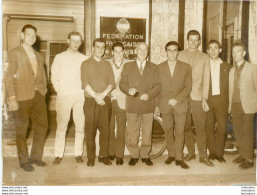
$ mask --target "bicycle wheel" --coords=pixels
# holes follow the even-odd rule
[[[149,155],[151,159],[154,159],[162,155],[163,153],[166,149],[166,144],[164,131],[162,125],[162,121],[161,117],[155,116],[154,114],[154,118],[152,132],[152,145],[151,150]]]

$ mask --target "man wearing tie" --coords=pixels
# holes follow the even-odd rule
[[[124,65],[121,75],[120,88],[126,95],[127,132],[126,145],[131,155],[131,159],[129,162],[129,166],[134,166],[138,161],[139,156],[141,156],[143,162],[148,166],[152,166],[153,164],[149,157],[149,153],[151,149],[151,143],[152,129],[154,106],[154,100],[155,96],[159,93],[160,89],[160,84],[159,80],[158,71],[156,65],[150,62],[146,61],[148,53],[148,48],[147,44],[143,42],[139,42],[136,47],[137,55],[136,61],[130,62]],[[138,145],[140,130],[142,134],[142,144],[140,149]]]
[[[188,108],[188,98],[191,91],[192,85],[192,71],[190,65],[176,59],[179,53],[179,46],[177,42],[171,41],[166,44],[165,49],[167,53],[168,60],[164,62],[157,66],[158,67],[161,84],[161,90],[156,99],[156,103],[155,114],[158,115],[162,113],[163,126],[165,134],[166,142],[168,153],[168,158],[164,163],[169,164],[176,160],[175,164],[180,166],[184,169],[188,169],[189,167],[182,159],[183,154],[184,140],[184,129],[186,121],[186,115]],[[174,121],[175,123],[175,137],[174,134]]]
[[[253,157],[253,121],[254,115],[257,111],[257,65],[248,62],[243,58],[246,54],[246,49],[244,44],[240,43],[235,43],[232,48],[232,53],[234,65],[230,71],[229,76],[229,113],[232,113],[233,123],[233,127],[235,138],[239,148],[239,156],[232,162],[239,164],[240,168],[246,169],[254,166]]]

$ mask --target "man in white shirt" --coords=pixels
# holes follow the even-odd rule
[[[124,152],[125,146],[125,142],[126,120],[126,114],[125,107],[126,95],[120,90],[119,85],[121,74],[124,64],[128,62],[128,60],[124,58],[124,47],[122,43],[121,42],[117,42],[112,45],[113,56],[114,57],[107,61],[109,61],[112,67],[114,74],[116,84],[116,88],[111,92],[112,109],[112,113],[110,125],[109,150],[109,156],[110,160],[114,160],[115,156],[116,158],[116,164],[118,165],[122,165],[123,163]],[[115,118],[117,126],[116,131],[115,130]]]
[[[81,88],[81,75],[80,71],[82,62],[86,60],[86,56],[77,51],[82,43],[82,37],[80,33],[76,32],[71,32],[68,36],[68,40],[69,48],[65,51],[55,56],[52,66],[51,71],[52,75],[51,80],[53,84],[54,88],[57,93],[56,103],[57,121],[57,126],[55,144],[55,159],[53,163],[54,165],[58,165],[61,161],[63,157],[65,144],[65,139],[67,128],[68,123],[70,119],[71,108],[73,111],[73,120],[75,124],[75,150],[74,148],[75,158],[77,163],[83,163],[82,155],[83,151],[84,131],[84,126],[85,120],[83,108],[84,102],[84,92]]]
[[[216,159],[220,162],[226,162],[223,156],[224,152],[224,148],[226,132],[226,125],[228,117],[228,101],[229,79],[229,73],[231,65],[227,63],[222,61],[219,57],[219,55],[222,51],[220,43],[216,40],[210,40],[208,44],[208,49],[207,51],[209,55],[210,59],[210,77],[209,90],[208,101],[207,101],[209,109],[206,116],[206,130],[207,146],[210,154],[207,159],[212,160]],[[215,124],[217,121],[217,128],[215,128]]]

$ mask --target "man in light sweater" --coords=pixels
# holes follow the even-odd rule
[[[207,98],[208,100],[209,80],[210,69],[209,60],[209,55],[205,54],[198,50],[198,48],[201,42],[201,37],[199,32],[195,30],[190,30],[187,35],[188,49],[184,50],[179,53],[178,59],[183,62],[187,63],[191,65],[192,71],[192,89],[189,100],[189,107],[188,111],[186,124],[185,129],[185,143],[189,152],[185,158],[186,162],[196,158],[195,153],[195,147],[194,138],[191,126],[191,112],[192,114],[193,120],[196,131],[196,137],[199,154],[199,161],[209,166],[215,166],[212,162],[207,159],[206,138],[205,126],[206,120],[206,112],[208,109]]]
[[[75,125],[75,147],[74,151],[75,155],[76,163],[83,163],[82,155],[83,151],[84,131],[84,121],[85,123],[83,107],[84,103],[84,92],[81,88],[80,70],[82,62],[86,60],[86,56],[78,52],[78,50],[82,42],[82,37],[80,33],[76,32],[71,32],[68,36],[68,40],[69,48],[65,51],[57,55],[56,56],[53,62],[51,70],[52,75],[51,80],[53,84],[54,88],[57,93],[56,103],[57,121],[57,126],[55,144],[55,159],[53,163],[54,165],[58,165],[61,161],[63,157],[65,145],[65,139],[67,128],[68,123],[70,119],[71,108],[73,111],[73,118]]]
[[[112,110],[112,113],[110,125],[109,150],[109,156],[110,160],[114,160],[115,156],[116,158],[116,164],[119,165],[123,165],[123,161],[125,145],[125,141],[126,121],[127,121],[126,116],[125,104],[126,98],[126,94],[125,94],[121,91],[119,87],[119,83],[121,75],[121,72],[125,63],[126,63],[130,60],[125,59],[124,56],[124,47],[122,43],[121,42],[117,42],[112,45],[113,56],[114,57],[107,61],[109,61],[112,67],[114,74],[116,84],[116,88],[111,92]],[[116,131],[115,130],[115,118],[117,126]]]

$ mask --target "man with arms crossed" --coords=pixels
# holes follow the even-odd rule
[[[8,65],[5,77],[6,90],[8,99],[9,111],[14,111],[14,118],[16,133],[16,143],[20,167],[27,171],[31,172],[35,170],[31,164],[36,164],[39,166],[48,166],[42,159],[43,150],[45,141],[46,132],[48,127],[46,103],[45,102],[45,95],[47,91],[47,85],[44,67],[43,57],[35,50],[32,47],[36,40],[36,36],[37,28],[31,25],[25,25],[22,29],[21,36],[22,40],[22,44],[8,53]],[[32,127],[33,133],[34,131],[33,142],[31,152],[29,157],[26,139],[27,132],[29,124],[29,120],[31,120]]]
[[[234,135],[239,149],[239,157],[233,160],[233,162],[239,164],[240,168],[246,169],[254,166],[253,159],[253,121],[254,115],[257,111],[257,65],[247,62],[244,58],[246,54],[246,49],[244,44],[240,43],[235,43],[232,48],[232,53],[234,65],[230,71],[229,76],[229,113],[232,113]]]
[[[52,73],[51,80],[53,84],[54,88],[57,93],[56,103],[57,121],[57,126],[55,142],[55,159],[53,163],[54,165],[58,165],[61,161],[63,157],[65,145],[65,140],[68,122],[69,122],[71,110],[73,111],[73,120],[75,124],[75,146],[74,151],[75,155],[75,159],[77,163],[83,163],[82,155],[83,151],[84,131],[84,114],[83,110],[84,100],[84,92],[81,88],[80,70],[82,62],[86,60],[86,56],[77,51],[82,43],[82,36],[78,31],[69,33],[67,41],[70,47],[65,51],[61,53],[56,55],[52,65],[51,72]]]
[[[169,164],[176,160],[175,164],[180,166],[184,169],[188,169],[189,167],[182,159],[183,154],[184,140],[184,129],[186,121],[186,116],[188,108],[188,98],[192,88],[192,73],[190,65],[187,64],[176,59],[179,53],[179,46],[177,42],[171,41],[166,44],[165,49],[167,53],[168,60],[164,62],[157,66],[158,68],[161,85],[161,90],[156,99],[156,103],[155,114],[158,115],[162,113],[163,126],[165,134],[166,142],[168,153],[168,158],[164,163]],[[174,129],[173,124],[175,121],[175,137],[174,134]]]
[[[151,143],[152,129],[154,106],[154,100],[155,96],[159,93],[160,89],[160,84],[159,80],[158,71],[156,65],[150,62],[146,61],[148,53],[148,48],[147,44],[143,42],[139,42],[136,47],[137,55],[136,61],[130,62],[125,64],[123,70],[121,74],[120,89],[126,94],[126,104],[127,126],[126,145],[131,155],[131,159],[129,162],[129,166],[134,166],[138,161],[139,156],[141,156],[143,162],[148,166],[152,166],[153,164],[149,157],[149,153],[151,149]],[[142,144],[140,149],[138,145],[140,133],[140,128],[142,132]]]
[[[207,51],[209,55],[210,59],[210,75],[209,94],[207,104],[208,102],[208,109],[206,117],[206,128],[207,144],[210,155],[208,157],[209,160],[213,160],[216,159],[220,162],[226,162],[223,156],[224,152],[225,139],[226,135],[226,127],[228,116],[228,99],[229,77],[229,73],[231,66],[227,63],[222,61],[219,57],[219,55],[222,51],[220,43],[216,40],[209,40],[208,47]],[[215,128],[215,124],[217,121],[217,128]]]
[[[191,65],[192,71],[192,90],[190,94],[189,103],[189,107],[187,115],[187,119],[185,129],[185,143],[189,152],[185,158],[186,162],[196,158],[195,151],[195,145],[194,138],[191,126],[191,112],[193,118],[194,124],[196,131],[196,138],[199,154],[199,161],[209,166],[215,166],[212,162],[207,159],[206,138],[205,126],[206,122],[206,116],[207,102],[209,86],[209,73],[210,75],[209,59],[208,55],[201,52],[198,48],[201,42],[201,37],[199,32],[195,30],[190,30],[187,35],[188,49],[184,50],[179,53],[178,60],[182,61]]]
[[[118,165],[122,165],[123,163],[124,152],[125,146],[125,142],[126,120],[126,116],[125,105],[126,95],[121,91],[119,87],[119,83],[121,75],[121,72],[125,63],[129,61],[125,59],[124,58],[124,47],[122,43],[120,42],[115,42],[112,47],[113,57],[108,61],[111,63],[114,74],[116,84],[116,88],[111,92],[112,108],[112,113],[110,125],[109,151],[109,156],[110,160],[114,160],[114,159],[116,155],[116,164]],[[116,133],[115,132],[115,117],[117,126]]]
[[[109,142],[109,131],[111,115],[111,92],[115,87],[114,74],[110,63],[102,58],[105,52],[106,43],[103,38],[98,38],[93,41],[94,52],[92,57],[82,63],[81,70],[82,89],[86,90],[85,91],[85,102],[84,106],[85,120],[86,144],[87,150],[87,166],[94,166],[95,162],[96,149],[95,142],[95,138],[97,130],[98,129],[100,133],[99,137],[99,141],[100,149],[99,154],[98,161],[106,165],[110,165],[112,164],[108,157],[109,149],[108,150]]]

